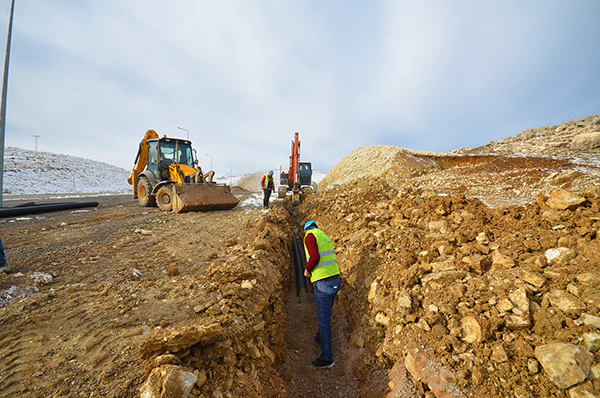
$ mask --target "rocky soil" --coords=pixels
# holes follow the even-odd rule
[[[591,397],[600,395],[600,187],[599,177],[600,117],[595,116],[550,127],[528,130],[517,136],[481,147],[441,154],[410,151],[392,147],[359,148],[336,166],[319,186],[331,185],[331,190],[303,196],[300,206],[292,207],[287,200],[267,212],[242,206],[223,212],[173,214],[145,208],[130,200],[93,209],[0,220],[0,228],[12,271],[0,277],[0,396],[5,397],[293,397]],[[334,241],[344,280],[333,312],[335,369],[317,371],[307,364],[319,350],[311,339],[316,329],[310,290],[296,302],[290,259],[292,235],[302,238],[301,224],[313,218]]]

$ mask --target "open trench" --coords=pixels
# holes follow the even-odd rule
[[[332,342],[335,367],[328,369],[320,369],[312,366],[312,360],[320,355],[320,345],[314,340],[318,328],[315,306],[313,300],[313,286],[307,278],[307,291],[298,287],[297,275],[294,271],[294,258],[289,267],[289,284],[286,299],[285,346],[285,358],[279,370],[286,386],[286,397],[348,397],[384,397],[387,380],[383,372],[379,372],[379,380],[369,380],[369,383],[362,383],[356,373],[356,362],[363,360],[359,350],[350,343],[352,332],[347,312],[343,282],[342,287],[336,298],[332,313]],[[306,215],[299,208],[288,208],[291,216],[291,231],[298,241],[303,267],[306,263],[303,246],[303,227]],[[377,384],[380,388],[372,388]]]

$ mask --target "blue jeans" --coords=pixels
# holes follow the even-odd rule
[[[334,301],[336,295],[340,289],[341,285],[341,278],[338,276],[330,280],[319,280],[314,283],[314,299],[318,321],[318,333],[321,343],[321,358],[326,361],[332,361],[332,339],[331,322],[332,308]]]
[[[4,250],[1,238],[0,240],[0,267],[4,266],[6,263],[5,253]]]

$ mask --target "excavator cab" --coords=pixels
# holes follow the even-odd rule
[[[299,165],[299,181],[301,186],[310,186],[312,181],[312,170],[311,163],[309,162],[300,162]]]

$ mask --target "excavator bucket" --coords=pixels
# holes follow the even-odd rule
[[[187,184],[183,185],[174,185],[173,212],[178,213],[196,211],[222,210],[231,209],[237,205],[239,201],[231,192],[229,186],[213,184]]]

